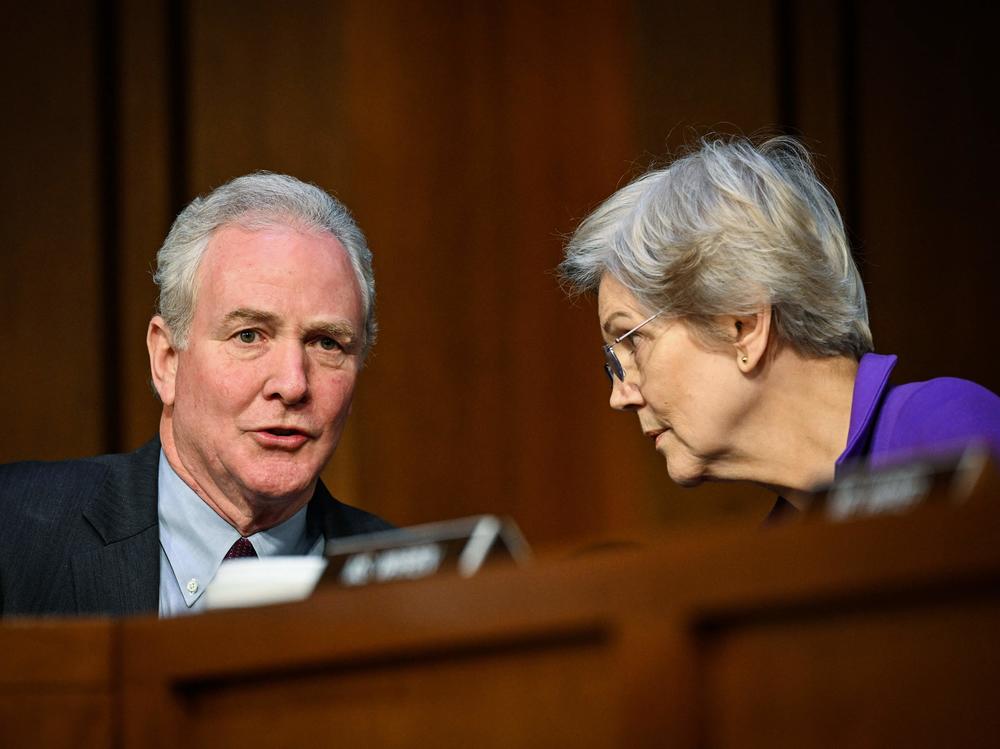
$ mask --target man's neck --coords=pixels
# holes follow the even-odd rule
[[[238,531],[244,537],[274,527],[291,517],[309,502],[315,491],[315,482],[304,492],[296,496],[273,496],[261,497],[241,490],[236,486],[222,488],[207,475],[194,469],[195,461],[185,459],[175,440],[168,420],[161,418],[160,433],[162,450],[171,467],[181,480],[189,487],[215,512]]]

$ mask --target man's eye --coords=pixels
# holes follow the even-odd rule
[[[241,330],[237,335],[240,342],[247,344],[251,344],[256,342],[258,338],[257,332],[253,330]]]
[[[341,347],[338,341],[329,337],[322,337],[318,339],[320,347],[328,351],[340,350]]]

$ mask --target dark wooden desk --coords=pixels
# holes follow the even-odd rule
[[[115,701],[118,694],[115,681],[119,673],[116,651],[120,629],[115,622],[104,620],[25,620],[0,623],[0,747],[13,749],[23,747],[111,747],[120,729]]]
[[[833,525],[807,523],[758,533],[724,529],[660,538],[641,547],[572,558],[544,554],[528,569],[494,568],[470,580],[448,577],[355,590],[327,589],[300,604],[210,614],[186,619],[0,626],[4,730],[28,745],[44,705],[70,705],[51,719],[73,723],[87,740],[73,746],[174,747],[266,746],[495,747],[886,747],[995,746],[1000,735],[1000,641],[1000,507],[985,503],[963,508],[925,507],[909,515]],[[49,746],[64,745],[65,730],[51,730]],[[9,659],[7,652],[23,646],[27,655]]]

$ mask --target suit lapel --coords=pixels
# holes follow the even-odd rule
[[[313,496],[308,505],[306,520],[308,538],[314,538],[320,533],[326,541],[343,534],[338,533],[337,502],[328,491],[322,480],[318,480]]]
[[[313,497],[308,505],[307,516],[307,532],[309,538],[315,538],[320,532],[325,540],[360,534],[386,530],[394,527],[376,516],[340,502],[332,496],[321,480],[317,484]]]
[[[83,511],[84,516],[103,542],[98,547],[75,556],[72,565],[78,614],[122,615],[157,612],[159,596],[159,544],[157,511],[159,440],[152,440],[133,454],[106,457],[109,468],[105,484]]]
[[[160,574],[160,551],[157,507],[160,442],[155,439],[132,454],[103,457],[108,469],[104,484],[83,511],[84,518],[100,538],[90,540],[84,550],[74,556],[71,562],[78,614],[110,615],[154,614],[158,611]],[[307,511],[307,527],[310,538],[320,534],[326,539],[385,529],[391,527],[376,517],[337,502],[320,480]]]

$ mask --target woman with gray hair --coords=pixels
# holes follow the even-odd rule
[[[874,355],[865,294],[835,202],[815,174],[808,152],[792,138],[778,137],[757,146],[744,139],[706,139],[698,149],[667,167],[646,174],[614,194],[580,225],[568,245],[560,273],[573,293],[596,292],[613,408],[636,412],[643,432],[664,458],[672,480],[689,487],[706,480],[746,480],[769,488],[794,503],[818,485],[830,482],[841,467],[860,462],[875,466],[919,454],[938,453],[981,439],[1000,454],[1000,397],[969,381],[946,378],[891,387],[886,384],[897,357]]]

